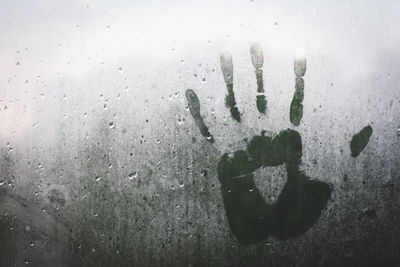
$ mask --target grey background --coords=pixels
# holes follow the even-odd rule
[[[333,265],[387,266],[398,264],[399,247],[400,103],[400,3],[395,1],[120,1],[2,1],[0,11],[0,193],[0,266],[41,266],[250,265],[292,266]],[[250,138],[264,130],[274,134],[289,127],[289,108],[294,89],[293,57],[299,47],[306,51],[307,65],[303,121],[296,129],[303,136],[303,169],[310,176],[332,184],[334,191],[328,205],[315,225],[302,236],[282,241],[269,238],[257,245],[241,246],[229,230],[216,175],[216,165],[222,153],[229,153],[245,147],[244,138]],[[224,103],[226,91],[218,58],[223,50],[232,52],[234,67],[234,90],[243,121],[240,125],[232,120]],[[260,116],[255,107],[256,82],[249,51],[251,42],[259,42],[264,48],[264,85],[268,102],[267,115]],[[274,202],[282,187],[287,175],[282,167],[261,169],[257,174],[256,183],[268,201]],[[199,95],[205,121],[217,141],[210,145],[200,134],[189,112],[184,93],[190,87]],[[365,150],[356,159],[350,156],[349,142],[353,136],[369,123],[375,130]]]

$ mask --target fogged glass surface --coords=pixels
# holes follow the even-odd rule
[[[395,266],[399,264],[400,154],[400,3],[396,1],[120,1],[19,1],[3,0],[0,14],[0,266],[302,266],[366,266]]]

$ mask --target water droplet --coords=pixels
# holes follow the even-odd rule
[[[26,231],[30,231],[30,229],[31,229],[29,225],[26,225],[25,228]]]
[[[118,71],[122,73],[123,72],[123,68],[121,66],[120,68],[119,66]]]
[[[25,264],[29,264],[29,259],[25,258],[24,259]]]
[[[110,128],[113,129],[115,128],[114,122],[110,122],[109,125]]]

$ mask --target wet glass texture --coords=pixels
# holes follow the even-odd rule
[[[0,13],[0,266],[370,266],[398,266],[400,251],[400,39],[400,1],[263,1],[259,0],[187,1],[2,0]]]

